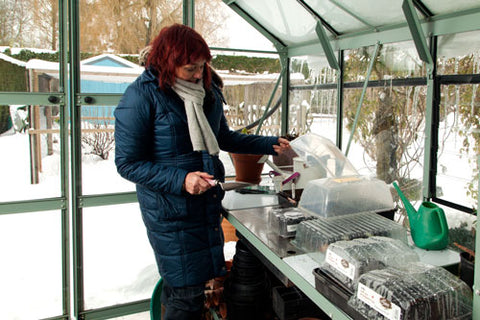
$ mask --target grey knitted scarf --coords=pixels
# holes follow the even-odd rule
[[[205,95],[205,91],[203,87],[203,82],[194,83],[182,80],[177,78],[175,83],[172,88],[182,99],[184,101],[187,118],[189,132],[194,151],[200,151],[207,150],[210,155],[219,155],[219,147],[215,136],[208,122],[203,110],[203,103]]]

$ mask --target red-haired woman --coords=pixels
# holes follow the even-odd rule
[[[280,153],[289,147],[288,141],[282,138],[240,134],[229,129],[223,111],[223,96],[218,84],[212,81],[212,72],[208,65],[212,57],[208,46],[202,37],[192,28],[178,24],[161,29],[159,35],[153,40],[146,62],[145,71],[128,87],[115,111],[115,136],[116,146],[115,162],[120,175],[136,184],[138,199],[149,239],[154,251],[159,271],[164,281],[161,300],[166,308],[165,319],[200,319],[203,310],[205,281],[226,273],[223,249],[223,234],[220,224],[224,191],[218,186],[213,186],[208,180],[215,179],[224,180],[224,168],[218,156],[220,150],[239,153],[273,154]]]

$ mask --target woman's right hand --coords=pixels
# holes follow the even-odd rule
[[[188,173],[186,177],[183,185],[185,191],[193,195],[197,195],[201,194],[212,187],[212,183],[207,182],[215,177],[205,172],[195,171],[197,172],[192,172]]]

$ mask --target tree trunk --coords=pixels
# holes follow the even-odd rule
[[[387,89],[380,93],[378,107],[375,119],[374,133],[376,137],[376,161],[377,159],[376,170],[377,178],[383,180],[388,184],[396,179],[395,174],[397,169],[396,152],[398,146],[395,138],[397,133],[396,132],[395,116],[392,107],[391,90]]]

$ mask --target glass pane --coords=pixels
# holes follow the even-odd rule
[[[361,18],[370,24],[376,26],[389,25],[397,23],[404,22],[405,18],[401,8],[402,4],[402,0],[379,1],[373,0],[354,1],[344,0],[339,0],[330,2],[334,3],[337,2],[341,6],[345,8]]]
[[[460,0],[456,1],[446,0],[421,0],[435,15],[451,13],[457,12],[474,8],[479,8],[479,4],[478,0]]]
[[[2,1],[0,4],[0,14],[1,18],[0,29],[0,44],[5,45],[9,45],[0,47],[0,91],[5,91],[9,92],[16,91],[37,91],[30,87],[28,71],[31,68],[26,64],[33,59],[38,59],[50,61],[58,61],[56,53],[58,49],[58,0],[40,0],[35,2],[35,9],[32,10],[32,3],[29,1]],[[55,68],[58,69],[58,63]]]
[[[94,56],[81,61],[81,79],[80,84],[82,92],[95,93],[123,93],[130,83],[133,82],[143,71],[145,69],[138,64],[138,56],[132,57],[135,62],[130,61],[125,57],[121,57],[111,54],[101,54],[103,55]]]
[[[480,152],[479,125],[478,119],[480,112],[480,89],[478,84],[470,85],[441,85],[441,114],[439,128],[439,143],[437,177],[437,197],[475,209],[477,208],[478,180],[478,174],[477,157]]]
[[[235,14],[220,0],[195,0],[195,28],[203,37],[209,46],[220,47],[227,47],[229,42],[228,37],[229,37],[224,26],[227,27],[229,23],[229,16]]]
[[[149,298],[159,277],[154,255],[146,234],[146,230],[141,217],[138,204],[126,204],[128,205],[105,206],[94,208],[87,208],[83,210],[84,265],[85,305],[87,309],[101,307]]]
[[[0,266],[0,299],[2,303],[0,314],[0,319],[40,319],[62,315],[62,269],[61,246],[62,242],[61,235],[61,221],[59,212],[48,211],[50,212],[36,212],[21,214],[0,215],[0,255],[2,259]]]
[[[12,57],[10,48],[4,53],[0,53],[0,91],[5,92],[27,92],[29,88],[28,87],[26,62],[17,59]]]
[[[411,52],[412,46],[408,43],[401,43],[382,47],[369,80],[379,80],[377,84],[370,83],[361,105],[358,119],[355,123],[365,77],[366,73],[374,48],[362,48],[345,52],[345,85],[343,107],[343,125],[342,148],[356,169],[362,174],[368,176],[373,176],[384,181],[388,184],[397,180],[402,190],[413,203],[422,199],[422,188],[423,172],[425,111],[426,97],[426,86],[406,85],[410,76],[418,77],[423,76],[425,72],[424,67]],[[405,80],[400,83],[388,81],[392,79]]]
[[[293,86],[297,85],[296,81],[300,78],[303,78],[304,84],[311,85],[336,84],[336,70],[330,68],[327,60],[325,56],[300,56],[291,58],[291,66],[290,64],[292,84]],[[298,73],[302,74],[304,77],[298,77]],[[292,75],[294,76],[292,79]]]
[[[345,33],[367,29],[372,25],[373,21],[370,18],[370,21],[364,17],[360,17],[361,20],[355,17],[358,16],[358,12],[357,3],[349,1],[345,4],[341,3],[343,1],[314,0],[304,1],[339,33]]]
[[[275,55],[256,53],[249,56],[239,55],[232,55],[230,52],[218,51],[213,52],[212,66],[222,79],[224,85],[223,91],[226,102],[224,109],[225,115],[229,125],[232,130],[240,130],[251,123],[259,122],[265,111],[274,89],[280,73],[280,62]],[[281,86],[276,91],[269,110],[275,112],[265,120],[262,125],[259,134],[264,135],[278,135],[280,132],[280,117],[279,108],[275,109],[279,98],[281,94]],[[233,176],[235,173],[231,160],[228,154],[222,151],[220,157],[225,166],[227,176]],[[256,127],[253,127],[249,132],[256,133]],[[264,172],[269,172],[267,166],[264,166]]]
[[[411,201],[420,200],[423,174],[423,167],[424,127],[426,87],[422,86],[413,87],[398,86],[392,87],[367,88],[353,138],[349,145],[357,108],[361,93],[361,89],[345,89],[344,94],[344,115],[342,150],[348,153],[348,157],[356,169],[363,175],[374,176],[388,183],[396,180],[404,192]]]
[[[368,81],[379,80],[404,79],[410,77],[425,77],[426,73],[426,66],[419,58],[413,43],[411,42],[403,42],[399,43],[387,44],[381,46],[374,67]],[[375,47],[372,46],[346,51],[345,56],[345,67],[344,82],[364,82],[371,59],[375,51]]]
[[[236,3],[267,29],[275,35],[287,45],[302,43],[312,40],[318,39],[315,31],[316,21],[301,5],[294,1],[258,1],[238,0]]]
[[[182,23],[182,0],[156,0],[145,2],[133,2],[126,6],[122,1],[105,1],[101,2],[82,0],[80,4],[80,48],[82,53],[81,92],[96,93],[123,93],[127,85],[133,81],[143,70],[139,65],[139,54],[155,37],[163,27],[175,23]],[[110,53],[98,55],[92,54],[93,52],[100,53]]]
[[[378,80],[399,79],[414,77],[425,77],[427,72],[426,65],[419,57],[413,42],[408,41],[404,42],[387,44],[382,45],[377,62],[382,64],[383,70],[379,71],[377,67],[373,73]],[[367,70],[365,69],[365,75]]]
[[[114,161],[115,157],[114,149],[115,145],[114,136],[114,118],[113,113],[115,106],[82,106],[82,128],[81,132],[82,148],[82,185],[84,194],[92,194],[134,191],[135,185],[121,177],[117,172]]]
[[[456,210],[452,208],[439,205],[444,210],[448,225],[449,229],[449,246],[450,248],[460,252],[465,250],[459,248],[458,245],[464,246],[465,247],[471,250],[475,250],[475,225],[477,217],[473,215],[463,212]],[[459,245],[454,244],[456,243]]]
[[[13,120],[13,128],[7,133],[0,136],[0,148],[2,156],[0,160],[0,202],[43,198],[60,196],[60,147],[59,126],[58,122],[60,107],[56,106],[20,106],[12,105],[9,110]]]
[[[208,44],[212,47],[221,47],[241,49],[262,50],[274,51],[275,49],[272,43],[239,15],[227,6],[223,1],[219,0],[212,1],[210,0],[195,1],[195,28],[199,33],[203,35]]]
[[[96,1],[80,0],[80,45],[82,53],[97,52],[108,52],[116,54],[129,54],[133,55],[138,54],[140,50],[147,46],[150,42],[164,26],[174,23],[182,23],[182,0],[155,0],[146,2],[134,1],[126,5],[121,1]]]
[[[276,84],[279,74],[276,74],[263,77],[252,77],[251,79],[245,78],[244,82],[235,84],[230,82],[227,86],[228,76],[223,79],[227,80],[224,88],[224,92],[228,105],[225,106],[225,112],[230,128],[234,130],[239,130],[253,123],[258,123],[264,114]],[[280,131],[280,116],[278,112],[279,108],[275,109],[279,100],[281,93],[279,87],[275,93],[272,103],[269,109],[270,111],[277,110],[274,114],[265,119],[262,124],[259,134],[266,135],[277,135]],[[257,128],[256,126],[249,130],[250,133],[256,133]]]
[[[480,44],[478,40],[480,36],[480,32],[477,31],[465,33],[447,35],[438,37],[437,70],[437,74],[476,74],[480,73]]]
[[[296,57],[291,59],[291,67],[290,82],[291,82],[289,123],[290,133],[301,135],[308,132],[312,132],[320,135],[330,140],[335,143],[336,139],[336,127],[337,97],[336,80],[337,82],[336,70],[330,68],[326,59],[324,56],[306,56],[304,57]]]

